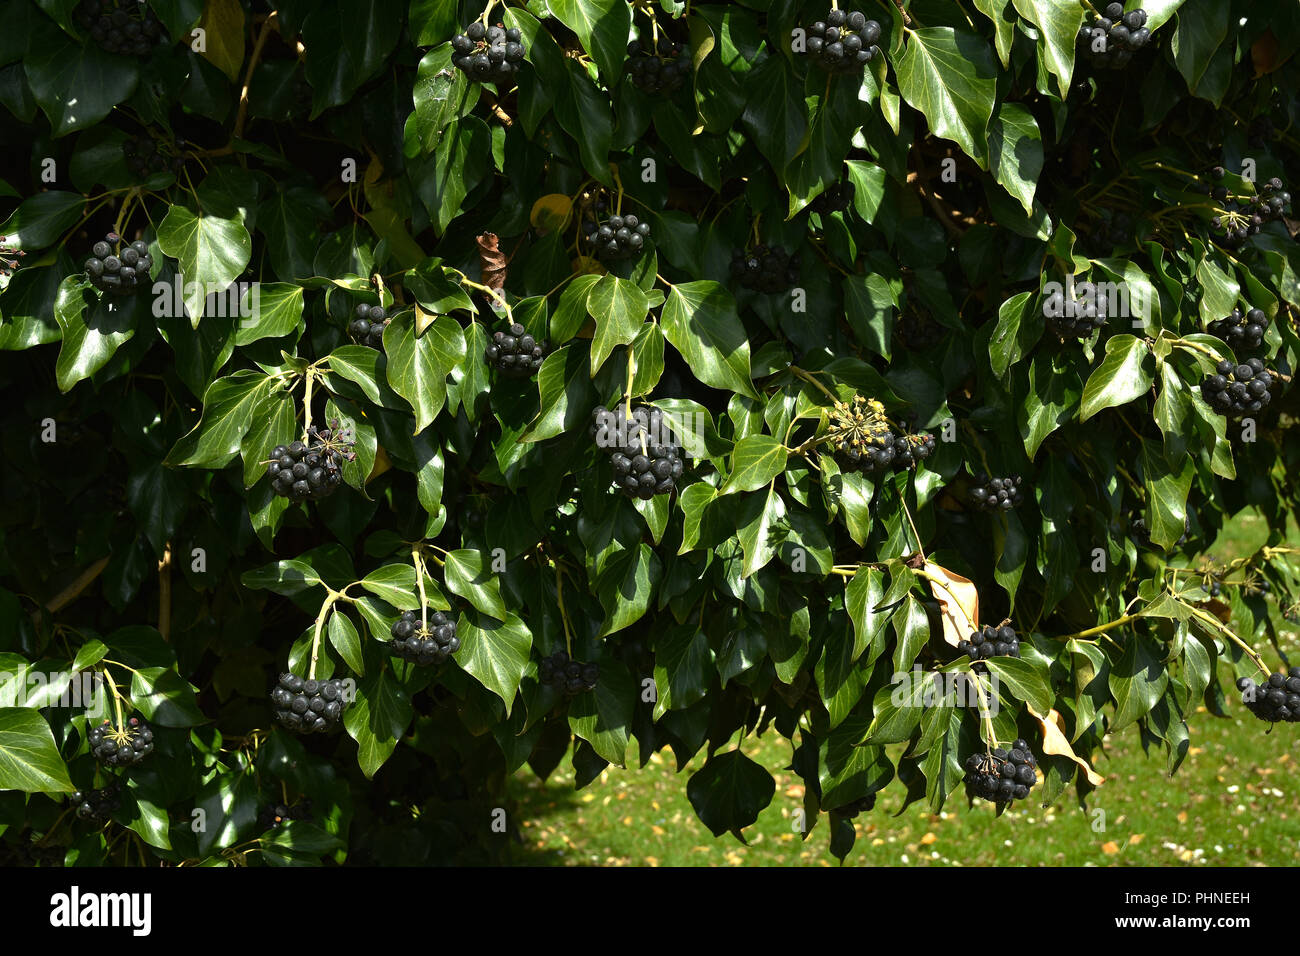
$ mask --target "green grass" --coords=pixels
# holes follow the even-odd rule
[[[995,817],[991,803],[968,809],[963,797],[952,798],[943,813],[933,814],[919,802],[897,815],[902,802],[901,786],[886,788],[874,810],[855,819],[858,840],[846,866],[908,865],[1293,866],[1300,864],[1300,750],[1293,727],[1282,725],[1265,735],[1265,726],[1238,706],[1229,706],[1230,719],[1217,718],[1202,710],[1191,717],[1191,750],[1175,777],[1167,777],[1164,749],[1144,753],[1135,727],[1110,738],[1095,768],[1107,778],[1082,810],[1069,789],[1050,810],[1034,805]],[[776,794],[755,825],[745,830],[748,847],[728,835],[716,840],[696,818],[685,794],[687,776],[704,762],[700,754],[678,775],[670,753],[653,755],[646,769],[608,769],[584,791],[574,791],[572,769],[567,762],[544,784],[523,769],[510,782],[522,819],[525,844],[516,855],[519,863],[539,865],[774,866],[837,866],[829,851],[825,816],[803,842],[793,826],[803,798],[801,780],[789,770],[791,744],[771,733],[743,741],[744,753],[767,768],[776,779]],[[1269,529],[1260,517],[1244,512],[1226,528],[1212,553],[1219,562],[1252,553],[1266,537]],[[1277,617],[1287,654],[1300,653],[1300,632]],[[1261,648],[1267,661],[1276,665],[1275,652]]]

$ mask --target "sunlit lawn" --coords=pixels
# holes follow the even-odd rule
[[[1191,750],[1174,779],[1167,776],[1164,750],[1144,754],[1135,727],[1112,738],[1097,768],[1107,779],[1081,810],[1070,789],[1048,810],[1034,803],[996,818],[991,803],[968,809],[964,797],[955,796],[938,816],[916,802],[900,815],[902,787],[886,788],[874,810],[855,819],[859,839],[845,865],[1300,865],[1300,750],[1294,725],[1279,725],[1267,736],[1264,724],[1230,702],[1228,720],[1200,711],[1191,719]],[[802,805],[802,783],[790,770],[790,743],[771,733],[744,741],[745,754],[767,767],[776,779],[776,796],[747,834],[748,847],[729,835],[716,839],[696,818],[686,796],[686,778],[704,762],[702,753],[680,774],[676,774],[670,751],[653,755],[646,769],[609,769],[583,792],[573,790],[573,772],[567,761],[544,785],[525,769],[512,782],[526,844],[517,851],[517,862],[548,865],[838,865],[829,850],[825,816],[804,842],[794,831],[794,815]],[[1243,514],[1220,539],[1214,555],[1221,560],[1253,552],[1268,532],[1260,518]],[[1300,653],[1300,633],[1290,624],[1283,631],[1287,654]],[[1270,648],[1264,658],[1277,663]]]

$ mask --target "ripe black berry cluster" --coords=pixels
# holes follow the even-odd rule
[[[647,47],[638,40],[631,41],[627,48],[628,59],[625,68],[633,83],[640,89],[649,94],[670,94],[679,89],[692,70],[691,51],[687,46],[671,41],[665,37],[658,37],[654,43]]]
[[[828,437],[832,443],[837,461],[843,471],[877,472],[887,470],[894,462],[894,437],[884,413],[884,406],[876,399],[865,399],[860,395],[854,395],[852,403],[837,401],[829,414]]]
[[[7,236],[0,236],[0,276],[12,274],[18,267],[18,259],[26,255],[23,250],[6,245]]]
[[[594,690],[599,677],[599,668],[596,663],[571,660],[567,652],[561,649],[541,661],[539,665],[539,679],[542,683],[552,685],[569,697]]]
[[[1287,674],[1273,672],[1265,683],[1257,683],[1248,678],[1240,678],[1235,685],[1242,693],[1243,702],[1249,711],[1258,718],[1272,723],[1281,722],[1300,722],[1300,667],[1292,667]]]
[[[140,181],[147,180],[152,174],[167,171],[179,175],[184,167],[184,157],[174,149],[160,150],[158,141],[152,136],[147,133],[127,139],[123,144],[122,149],[125,163],[129,171]],[[183,147],[183,141],[176,140],[175,147]]]
[[[601,223],[591,218],[584,222],[585,241],[592,255],[601,261],[608,262],[632,258],[640,254],[650,236],[650,225],[632,214],[625,216],[615,214]]]
[[[782,247],[759,244],[749,251],[735,250],[730,267],[731,278],[738,281],[743,287],[768,294],[782,293],[796,284],[799,280],[800,260],[798,255],[790,255]]]
[[[115,233],[109,233],[104,239],[94,244],[91,257],[84,262],[84,269],[91,283],[103,292],[114,295],[127,295],[147,286],[153,262],[146,242],[139,240],[127,244]]]
[[[282,803],[262,808],[258,817],[258,828],[263,832],[280,826],[284,823],[293,820],[312,820],[310,799],[304,799],[293,805],[287,805]]]
[[[1201,384],[1202,396],[1213,410],[1226,416],[1237,417],[1257,413],[1271,401],[1272,374],[1259,358],[1250,358],[1246,363],[1235,366],[1227,360],[1221,361],[1216,368],[1216,374],[1205,377]]]
[[[1005,477],[991,479],[984,473],[975,476],[973,484],[970,489],[970,503],[981,510],[999,510],[1008,511],[1022,503],[1024,499],[1024,484],[1022,476],[1015,474]]]
[[[460,642],[456,634],[455,620],[442,611],[435,612],[422,623],[420,614],[415,611],[405,611],[393,625],[390,632],[392,637],[391,647],[394,654],[403,659],[424,666],[442,663],[460,648]]]
[[[1263,310],[1254,307],[1244,313],[1240,308],[1234,308],[1232,315],[1212,321],[1208,326],[1209,333],[1223,340],[1235,350],[1243,348],[1255,348],[1261,345],[1269,320]]]
[[[851,205],[855,196],[855,185],[850,179],[833,184],[812,200],[808,208],[812,211],[824,216],[847,210]]]
[[[94,789],[88,792],[76,791],[71,795],[71,801],[75,808],[76,817],[90,821],[102,821],[108,819],[121,805],[120,786],[115,782],[101,789]]]
[[[881,26],[876,20],[868,20],[862,12],[831,9],[823,20],[812,23],[807,29],[806,52],[814,65],[832,74],[859,72],[881,52],[876,43],[881,37]]]
[[[1095,331],[1106,326],[1109,316],[1108,303],[1105,297],[1093,294],[1095,287],[1090,283],[1082,283],[1075,291],[1081,296],[1078,300],[1066,303],[1062,293],[1052,293],[1045,304],[1044,311],[1047,323],[1061,338],[1086,339]]]
[[[507,331],[496,331],[485,351],[487,362],[505,376],[512,378],[528,378],[539,370],[544,358],[546,343],[537,341],[521,324],[513,323]]]
[[[656,495],[671,493],[685,466],[684,455],[679,443],[659,409],[645,406],[635,408],[629,421],[623,405],[612,411],[600,405],[595,411],[591,434],[597,445],[609,458],[616,482],[627,497],[649,500]]]
[[[153,47],[165,39],[165,32],[161,23],[149,4],[133,0],[84,0],[74,10],[73,17],[78,25],[89,33],[92,40],[108,53],[140,57],[149,55]]]
[[[971,634],[969,640],[958,642],[957,649],[959,653],[968,657],[973,661],[981,661],[996,656],[1019,657],[1019,639],[1013,627],[1008,622],[997,626],[985,625],[978,631]],[[987,669],[976,663],[972,669],[982,672]]]
[[[88,736],[91,752],[99,763],[107,767],[129,767],[139,763],[154,750],[154,735],[152,729],[139,717],[131,717],[123,727],[117,729],[109,719],[89,731]]]
[[[1283,220],[1287,206],[1291,203],[1291,194],[1285,190],[1283,181],[1276,176],[1269,180],[1253,195],[1233,194],[1226,185],[1215,186],[1208,190],[1213,199],[1221,204],[1216,215],[1211,218],[1210,225],[1216,241],[1231,248],[1239,246],[1258,233],[1266,222]],[[1223,179],[1227,172],[1219,165],[1211,171],[1211,178],[1216,181]]]
[[[268,469],[275,494],[296,501],[321,499],[333,494],[342,483],[342,467],[345,462],[355,460],[354,443],[339,427],[337,420],[332,420],[328,429],[309,428],[308,442],[299,441],[274,447]]]
[[[1106,8],[1103,16],[1095,16],[1091,23],[1085,22],[1078,35],[1078,47],[1097,67],[1105,69],[1121,69],[1131,61],[1135,53],[1147,45],[1152,33],[1145,25],[1148,17],[1145,11],[1140,9],[1124,12],[1122,3],[1112,2]]]
[[[304,734],[329,732],[337,727],[345,705],[344,697],[345,687],[343,680],[338,678],[326,680],[305,679],[290,673],[283,673],[271,694],[274,718],[288,728]]]
[[[348,330],[350,337],[357,344],[383,351],[383,334],[391,320],[382,306],[361,303],[356,306],[353,320],[349,323]]]
[[[1027,741],[1018,738],[1010,751],[1002,748],[995,749],[990,753],[976,753],[968,757],[965,762],[967,791],[971,797],[979,797],[992,802],[1003,804],[1025,799],[1036,782],[1036,761]]]
[[[472,78],[481,82],[501,83],[512,80],[525,56],[521,32],[516,28],[507,29],[500,23],[488,27],[482,21],[475,21],[468,26],[463,34],[459,34],[453,38],[453,64]]]

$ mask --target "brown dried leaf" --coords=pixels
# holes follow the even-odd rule
[[[969,639],[970,635],[979,628],[979,601],[977,589],[971,581],[932,562],[926,561],[922,570],[928,577],[930,588],[940,607],[945,642],[955,648],[959,642]]]
[[[499,250],[499,238],[493,233],[483,233],[476,238],[479,249],[482,284],[496,291],[503,289],[506,280],[508,263],[504,254]]]
[[[1276,69],[1279,64],[1278,60],[1279,44],[1277,38],[1270,29],[1266,29],[1252,44],[1251,53],[1256,79]]]
[[[1084,760],[1075,754],[1063,730],[1063,717],[1053,708],[1046,717],[1040,715],[1027,705],[1027,710],[1041,725],[1043,732],[1043,750],[1044,754],[1063,756],[1073,761],[1083,769],[1090,783],[1097,787],[1104,783],[1104,777],[1099,774]]]

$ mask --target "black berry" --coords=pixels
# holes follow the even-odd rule
[[[989,511],[998,510],[1009,511],[1023,502],[1025,486],[1022,476],[1015,474],[1005,477],[991,478],[983,472],[974,477],[973,482],[969,490],[969,501],[976,508]]]
[[[673,42],[662,36],[648,46],[637,40],[630,42],[627,49],[628,58],[625,68],[633,83],[644,92],[653,95],[670,94],[679,89],[692,70],[691,51],[686,45]]]
[[[321,499],[333,494],[343,482],[342,469],[345,462],[355,460],[354,442],[348,432],[340,429],[338,421],[333,420],[327,429],[310,428],[308,435],[309,442],[296,441],[289,445],[281,445],[274,448],[267,466],[274,494],[296,501]]]
[[[89,731],[88,740],[92,754],[102,766],[115,768],[126,768],[139,763],[154,750],[154,733],[145,721],[138,717],[130,717],[120,729],[107,719]]]
[[[799,281],[800,256],[787,254],[782,247],[761,244],[748,251],[735,250],[730,267],[730,276],[746,288],[770,294],[778,294],[786,291]]]
[[[544,358],[546,343],[538,341],[516,322],[506,331],[494,332],[493,341],[486,347],[485,356],[489,364],[506,377],[517,378],[528,378],[539,370]]]
[[[591,434],[599,449],[608,456],[615,482],[627,497],[649,500],[657,495],[671,493],[685,468],[685,455],[662,412],[656,408],[643,406],[634,409],[630,419],[621,405],[612,411],[601,406],[596,409]]]
[[[838,9],[830,10],[824,20],[812,23],[806,29],[805,47],[803,53],[815,66],[829,73],[838,74],[861,73],[865,66],[882,53],[876,43],[882,34],[878,21],[869,20],[859,11],[848,12]]]
[[[383,351],[383,335],[391,320],[382,306],[360,303],[355,308],[352,321],[348,324],[348,333],[355,343]]]
[[[424,666],[442,663],[460,648],[460,642],[456,634],[456,624],[454,618],[441,611],[430,614],[423,623],[417,611],[405,611],[391,627],[391,649],[395,655],[405,660]]]
[[[516,29],[507,30],[501,22],[487,27],[478,20],[468,26],[464,33],[453,37],[452,63],[474,80],[499,84],[512,81],[525,57],[525,52],[520,31]]]
[[[300,733],[324,733],[336,729],[347,703],[347,687],[342,679],[317,680],[305,679],[289,673],[282,673],[270,696],[273,704],[273,715],[283,726]]]
[[[148,286],[153,263],[147,243],[142,240],[126,243],[116,233],[110,233],[105,239],[94,244],[91,255],[85,262],[83,267],[90,283],[102,291],[113,295],[128,295]]]

